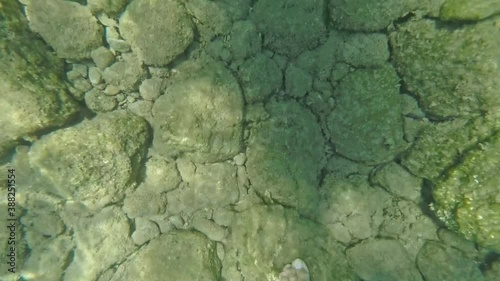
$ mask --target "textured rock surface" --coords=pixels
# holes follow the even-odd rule
[[[154,122],[154,135],[153,146],[158,153],[164,156],[184,155],[195,162],[214,162],[230,158],[236,155],[240,150],[242,131],[241,123],[243,118],[243,99],[241,91],[231,72],[222,65],[215,63],[208,63],[200,72],[185,74],[194,76],[177,82],[168,87],[165,94],[156,101],[153,108]]]
[[[70,59],[78,59],[89,58],[92,50],[102,45],[103,32],[103,28],[98,24],[97,20],[91,13],[90,9],[77,3],[69,1],[57,0],[38,1],[34,0],[26,0],[27,7],[26,12],[32,30],[40,34],[44,40],[54,48],[59,57]]]
[[[238,73],[242,86],[245,99],[247,103],[261,102],[263,101],[272,94],[276,92],[281,88],[282,80],[282,74],[277,64],[270,58],[262,54],[258,54],[244,62],[240,68]]]
[[[271,103],[268,108],[271,118],[254,126],[251,130],[247,151],[248,159],[246,165],[249,177],[253,187],[258,193],[284,205],[296,207],[301,213],[310,215],[314,213],[318,203],[318,176],[324,164],[324,142],[322,134],[313,114],[296,102],[285,102],[281,103]]]
[[[403,126],[401,114],[401,98],[399,94],[399,79],[393,68],[388,64],[381,68],[355,71],[347,75],[340,83],[336,90],[335,94],[338,98],[336,107],[328,117],[327,121],[331,140],[335,145],[337,152],[350,159],[363,162],[367,164],[374,164],[389,161],[405,148],[405,143],[403,139]]]
[[[344,255],[339,244],[330,238],[326,231],[320,224],[301,218],[296,211],[277,206],[254,205],[249,209],[239,214],[232,224],[232,233],[227,244],[222,275],[226,280],[275,280],[279,275],[284,265],[289,263],[294,257],[301,257],[309,266],[311,280],[324,281],[357,280],[351,274]]]
[[[438,242],[433,241],[429,241],[421,249],[417,258],[417,265],[420,271],[427,281],[451,280],[464,281],[475,280],[480,281],[485,280],[477,264],[473,261],[467,258],[458,250],[452,247],[448,247]]]
[[[493,131],[500,129],[500,124],[494,119],[475,118],[470,120],[464,119],[456,119],[452,121],[435,124],[425,127],[418,137],[414,144],[405,154],[402,159],[402,164],[417,176],[432,180],[436,179],[447,169],[453,165],[464,153],[483,141],[491,135]]]
[[[488,17],[492,15],[500,13],[500,2],[497,0],[446,0],[443,5],[440,11],[440,18],[446,20],[480,20]]]
[[[436,14],[440,6],[445,0],[383,0],[379,1],[363,0],[352,1],[346,0],[330,0],[329,5],[331,20],[336,27],[343,29],[361,31],[376,31],[384,29],[394,21],[412,11],[418,9],[422,12]]]
[[[79,218],[78,221],[66,221],[66,223],[73,227],[75,231],[74,239],[75,247],[74,256],[65,272],[64,280],[84,281],[87,280],[96,280],[101,273],[117,261],[125,259],[135,248],[132,240],[129,236],[130,225],[127,218],[119,208],[115,206],[111,206],[103,209],[92,217]]]
[[[107,84],[115,87],[120,90],[125,91],[129,91],[133,90],[136,84],[140,81],[146,77],[146,73],[142,66],[140,61],[138,57],[134,54],[123,54],[121,60],[117,61],[108,67],[103,71],[103,77]]]
[[[500,100],[497,95],[500,87],[500,69],[498,65],[498,58],[500,54],[500,31],[498,27],[500,16],[476,24],[445,28],[438,27],[435,22],[431,20],[409,21],[403,24],[390,36],[394,59],[398,70],[407,88],[418,97],[421,107],[430,115],[436,117],[451,117],[477,115],[486,113],[498,116],[500,111]]]
[[[87,4],[90,8],[93,13],[103,12],[108,14],[111,15],[115,15],[119,13],[126,5],[128,2],[128,0],[87,0]]]
[[[161,281],[167,278],[173,280],[214,281],[220,280],[220,262],[217,256],[215,242],[212,242],[201,234],[195,232],[181,231],[177,231],[167,234],[163,234],[158,237],[145,246],[132,258],[119,267],[117,271],[111,279],[111,281],[127,281],[140,280]]]
[[[422,277],[413,262],[404,248],[397,240],[367,240],[347,250],[346,254],[350,264],[359,277],[365,280],[378,281],[406,280],[417,281],[421,281]]]
[[[101,208],[107,204],[118,201],[123,197],[125,191],[134,181],[145,153],[145,145],[149,138],[148,126],[145,120],[140,117],[122,112],[116,112],[99,116],[92,120],[84,122],[76,126],[58,131],[45,136],[34,144],[30,151],[30,162],[38,171],[52,183],[52,187],[47,186],[45,191],[55,193],[66,199],[70,199],[81,202],[91,209],[95,210]]]
[[[221,5],[219,1],[199,0],[186,0],[185,3],[186,8],[191,15],[196,19],[195,21],[199,34],[204,41],[209,41],[216,36],[225,35],[231,30],[232,24],[228,11]]]
[[[382,223],[382,207],[391,199],[389,194],[380,188],[370,188],[367,178],[362,176],[356,177],[352,176],[350,180],[334,176],[329,174],[324,180],[321,190],[322,206],[328,206],[324,209],[321,209],[320,214],[319,221],[331,231],[331,235],[336,239],[344,243],[349,243],[376,236],[379,228]]]
[[[225,163],[217,163],[213,164],[199,164],[194,167],[192,178],[183,178],[187,183],[172,191],[167,194],[168,201],[167,210],[169,214],[184,214],[189,216],[198,210],[209,209],[215,209],[224,207],[236,203],[239,198],[239,192],[235,166]]]
[[[264,34],[264,45],[278,53],[294,57],[306,50],[316,47],[325,36],[326,29],[323,17],[324,9],[324,5],[323,1],[317,0],[306,1],[296,0],[261,0],[255,4],[251,18],[256,25],[258,30]]]
[[[0,138],[0,158],[6,155],[19,139],[27,137],[47,128],[59,126],[65,123],[74,116],[78,109],[77,105],[66,92],[67,87],[62,80],[63,64],[41,40],[35,38],[34,34],[28,30],[28,23],[22,13],[22,6],[15,1],[8,1],[2,0],[0,4],[0,17],[3,21],[0,25],[0,124],[2,131]],[[43,68],[38,67],[43,64]]]
[[[150,65],[165,65],[169,63],[179,55],[183,53],[193,39],[193,24],[184,7],[181,3],[175,0],[149,0],[147,1],[133,1],[127,6],[126,10],[119,20],[119,26],[123,37],[132,45],[132,49],[138,54],[139,59]]]
[[[499,172],[500,166],[500,132],[493,135],[469,151],[465,153],[461,161],[449,169],[437,183],[433,191],[435,202],[435,209],[439,218],[443,220],[450,228],[457,231],[467,238],[472,240],[487,248],[500,252],[500,223],[500,188],[498,184],[500,180]]]

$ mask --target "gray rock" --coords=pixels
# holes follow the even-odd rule
[[[314,281],[334,281],[347,280],[352,281],[357,280],[353,275],[344,255],[342,247],[330,237],[326,229],[320,224],[303,218],[295,210],[275,205],[271,206],[255,205],[237,214],[231,226],[232,233],[225,245],[225,254],[223,265],[222,276],[227,280],[277,280],[282,268],[293,259],[300,256],[309,266],[310,273]]]
[[[216,252],[216,243],[209,240],[201,234],[187,231],[176,231],[161,235],[139,250],[137,254],[119,267],[110,281],[126,281],[141,280],[160,281],[165,280],[166,275],[172,280],[209,281],[216,281],[220,280],[220,275],[221,265]]]
[[[100,70],[96,67],[90,67],[88,71],[88,78],[90,82],[94,85],[100,84],[102,81],[102,75]]]
[[[205,218],[195,218],[192,223],[193,228],[202,233],[206,235],[210,240],[215,241],[223,241],[227,234],[228,234],[227,230],[223,227],[217,224],[213,221]]]
[[[149,217],[164,214],[166,210],[167,200],[166,195],[162,191],[143,184],[141,184],[138,188],[126,196],[123,202],[123,210],[129,218],[145,217]]]
[[[103,12],[110,15],[115,15],[119,13],[125,6],[128,2],[128,0],[87,0],[87,4],[90,8],[93,13],[96,13]]]
[[[403,139],[403,126],[401,114],[401,98],[399,92],[399,79],[394,69],[389,64],[381,68],[357,70],[347,75],[336,88],[337,104],[335,108],[327,118],[327,122],[331,140],[334,144],[338,153],[350,159],[373,165],[391,160],[407,146]]]
[[[140,60],[149,65],[165,65],[169,63],[182,53],[190,44],[194,36],[192,22],[185,9],[177,0],[151,0],[147,4],[140,1],[133,1],[128,5],[126,10],[120,18],[119,23],[120,31],[123,37],[132,45],[132,49],[138,54]]]
[[[84,281],[85,280],[96,280],[98,276],[111,266],[122,261],[134,251],[135,247],[132,240],[129,236],[130,228],[127,217],[121,211],[119,207],[115,206],[111,206],[103,209],[93,216],[87,217],[79,217],[77,221],[69,222],[74,225],[74,240],[75,242],[74,255],[65,271],[64,280]]]
[[[185,6],[189,13],[196,19],[195,23],[202,40],[209,42],[216,36],[228,34],[231,29],[231,19],[228,12],[223,5],[218,2],[206,0],[189,0],[185,2]]]
[[[36,246],[37,247],[30,247],[30,252],[29,257],[26,261],[26,263],[22,265],[23,270],[40,277],[39,279],[44,281],[47,280],[62,280],[65,271],[64,270],[67,266],[67,257],[72,256],[75,246],[70,236],[62,235],[57,238],[52,240],[44,239],[44,243]],[[21,244],[18,247],[18,259],[20,254]],[[9,280],[7,276],[5,280]]]
[[[434,241],[429,241],[421,249],[417,258],[417,264],[420,271],[427,281],[450,280],[464,281],[475,280],[481,281],[485,279],[478,266],[474,260],[468,259],[461,254],[461,252],[453,248]]]
[[[392,194],[398,197],[407,199],[417,203],[420,198],[423,180],[411,174],[405,169],[399,165],[393,162],[386,165],[377,167],[371,178],[372,183],[382,186],[386,190]]]
[[[295,208],[300,212],[306,215],[314,215],[319,198],[317,191],[319,174],[325,163],[324,153],[325,149],[323,135],[314,115],[298,103],[290,101],[282,103],[271,102],[267,109],[272,117],[268,120],[252,125],[247,151],[248,159],[246,165],[249,178],[255,191],[261,195],[281,204]]]
[[[323,1],[317,0],[306,1],[294,0],[261,0],[256,3],[253,8],[253,12],[250,16],[251,20],[256,24],[258,30],[265,35],[263,44],[275,52],[293,57],[297,56],[304,51],[315,48],[325,37],[326,29],[323,18],[324,16],[324,5]]]
[[[71,59],[78,59],[89,58],[92,50],[102,45],[103,29],[92,14],[89,8],[74,2],[59,0],[36,1],[28,0],[26,4],[26,13],[32,30],[38,33],[55,49],[58,56],[62,58]]]
[[[53,184],[47,185],[45,191],[54,193],[66,199],[70,199],[82,203],[92,210],[97,210],[110,203],[119,201],[126,190],[134,180],[145,152],[145,146],[149,138],[147,122],[140,117],[122,112],[113,113],[100,115],[93,119],[72,127],[54,132],[43,137],[32,145],[29,155],[31,165]]]
[[[169,214],[185,214],[189,216],[197,210],[206,209],[216,209],[236,203],[239,198],[239,193],[236,175],[236,169],[233,165],[225,163],[214,163],[216,164],[196,165],[196,171],[190,180],[185,184],[174,190],[167,193],[168,203],[167,210]]]
[[[321,197],[326,205],[320,211],[319,221],[331,231],[331,235],[338,240],[347,243],[376,236],[382,223],[382,206],[391,199],[390,194],[379,188],[371,188],[365,176],[351,176],[349,179],[332,175],[328,175],[324,180]]]
[[[135,230],[131,237],[135,245],[142,245],[160,234],[160,231],[158,227],[154,222],[144,219],[140,218],[136,218],[135,221]]]
[[[122,60],[118,61],[114,63],[103,71],[103,77],[107,84],[112,85],[118,88],[123,91],[129,91],[133,90],[136,84],[146,76],[146,71],[142,67],[141,63],[135,54],[122,54]]]
[[[249,103],[262,102],[273,93],[277,92],[281,88],[282,80],[282,74],[276,63],[270,58],[262,54],[258,54],[244,62],[241,66],[238,73],[242,86],[246,102]]]
[[[376,240],[367,240],[348,249],[346,254],[350,264],[354,269],[358,276],[365,280],[376,281],[395,281],[399,280],[418,281],[422,281],[422,277],[413,262],[404,248],[397,240],[378,239]],[[442,280],[448,280],[445,278]]]
[[[94,89],[90,91],[85,93],[85,103],[89,109],[93,111],[94,112],[109,112],[113,110],[117,105],[117,101],[115,97],[106,95],[102,92],[98,90]]]
[[[91,51],[91,57],[96,65],[99,69],[103,70],[112,64],[115,58],[112,52],[108,49],[102,46]]]
[[[167,87],[165,95],[157,99],[153,107],[154,124],[153,124],[155,136],[153,140],[153,146],[156,152],[167,157],[182,154],[189,159],[198,162],[213,162],[228,159],[234,156],[240,151],[242,132],[241,124],[243,119],[243,98],[238,84],[230,71],[223,66],[216,63],[207,63],[201,71],[180,73],[184,75],[194,75],[189,78],[180,80]]]
[[[139,87],[140,96],[144,99],[149,101],[153,101],[157,99],[160,95],[164,89],[164,84],[163,79],[155,77],[148,79],[142,81],[141,85]]]
[[[73,87],[79,91],[84,92],[86,92],[92,89],[92,84],[86,79],[82,77],[72,81]]]

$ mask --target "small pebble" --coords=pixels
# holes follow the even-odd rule
[[[120,94],[120,89],[117,87],[113,85],[108,85],[104,91],[105,94],[110,96],[114,96],[118,94],[119,92]]]
[[[92,84],[96,85],[102,82],[102,75],[100,71],[97,67],[90,67],[88,72],[88,76],[89,80]]]
[[[106,48],[101,46],[91,52],[91,56],[94,62],[98,68],[102,70],[111,65],[115,59],[114,55],[113,54],[110,50]]]

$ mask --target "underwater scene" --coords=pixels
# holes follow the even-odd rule
[[[500,281],[500,0],[0,0],[0,281]]]

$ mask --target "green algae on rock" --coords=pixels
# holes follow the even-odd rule
[[[44,42],[37,38],[28,28],[28,23],[22,13],[22,6],[16,1],[0,0],[0,52],[0,112],[2,112],[0,119],[0,127],[2,131],[0,138],[0,156],[4,155],[15,145],[18,140],[50,127],[56,127],[66,123],[77,113],[78,107],[68,94],[66,85],[63,81],[63,62],[57,58]]]
[[[447,0],[442,6],[440,12],[440,18],[447,21],[458,20],[477,21],[488,17],[492,15],[500,13],[500,0]]]
[[[445,222],[447,226],[461,234],[468,239],[475,241],[480,245],[500,252],[500,173],[500,132],[497,132],[482,142],[465,154],[462,161],[450,169],[436,184],[433,191],[435,202],[433,206],[439,218]]]
[[[498,59],[500,55],[500,17],[495,17],[477,23],[473,25],[453,25],[439,24],[434,20],[426,19],[418,20],[411,20],[399,26],[390,36],[394,62],[408,90],[416,95],[422,108],[430,117],[441,118],[445,117],[474,116],[485,114],[500,114],[500,100],[497,93],[500,88],[500,70]]]

